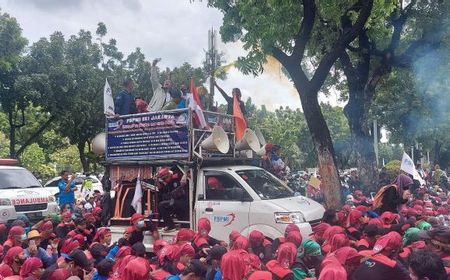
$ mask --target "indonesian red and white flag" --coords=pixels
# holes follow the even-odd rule
[[[196,126],[202,128],[208,128],[208,125],[205,119],[201,106],[200,98],[199,97],[195,83],[193,79],[191,79],[190,88],[190,92],[191,92],[188,96],[188,108],[192,110],[195,114],[194,119]]]

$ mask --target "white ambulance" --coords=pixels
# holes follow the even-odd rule
[[[33,174],[24,168],[17,166],[17,161],[9,159],[0,159],[0,223],[9,223],[15,220],[21,215],[25,215],[32,221],[37,221],[51,214],[59,212],[59,208],[53,195],[41,185],[39,181],[35,178]]]

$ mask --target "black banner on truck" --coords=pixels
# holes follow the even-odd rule
[[[187,110],[179,111],[168,111],[122,116],[115,118],[108,118],[107,123],[107,143],[106,160],[136,160],[170,158],[187,158],[189,155],[189,116]]]

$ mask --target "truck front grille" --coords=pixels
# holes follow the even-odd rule
[[[19,205],[15,205],[15,211],[18,212],[26,212],[37,211],[46,210],[48,204],[46,203],[42,203],[40,204],[33,204]]]

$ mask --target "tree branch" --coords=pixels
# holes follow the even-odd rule
[[[17,151],[16,154],[18,156],[22,154],[26,148],[34,142],[36,138],[40,136],[43,131],[48,128],[48,127],[56,118],[55,116],[51,116],[38,130],[33,133]]]
[[[309,40],[314,24],[316,12],[316,6],[314,0],[304,0],[303,3],[304,16],[300,27],[299,31],[295,37],[294,43],[295,43],[293,51],[292,56],[295,60],[300,61],[302,60],[305,52],[306,45]]]
[[[449,30],[450,24],[445,24],[438,31],[434,32],[425,32],[423,36],[419,39],[411,43],[407,49],[401,55],[397,56],[392,59],[391,65],[399,67],[409,67],[417,58],[422,57],[429,53],[433,50],[436,50],[440,45],[444,36]]]
[[[288,71],[292,76],[290,77],[294,80],[297,80],[300,84],[305,85],[308,81],[308,80],[304,72],[299,64],[299,61],[290,56],[289,56],[278,48],[273,46],[272,50],[272,54]]]
[[[349,29],[344,31],[329,52],[325,54],[320,63],[311,81],[311,89],[317,94],[324,82],[328,74],[330,69],[335,62],[341,55],[347,46],[356,38],[363,28],[369,17],[371,13],[373,5],[373,0],[363,0],[360,2],[364,2],[362,5],[361,11],[356,22]]]

